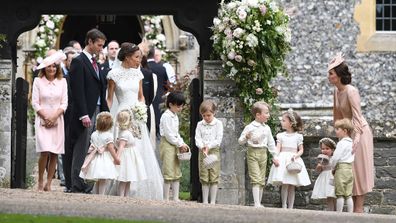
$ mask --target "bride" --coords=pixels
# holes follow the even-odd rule
[[[109,72],[107,77],[108,81],[108,92],[107,101],[109,108],[112,108],[112,114],[118,114],[118,112],[124,109],[130,109],[137,101],[144,102],[142,86],[143,75],[139,68],[142,56],[141,51],[138,46],[131,43],[123,43],[118,53],[113,69]],[[154,152],[154,148],[149,137],[147,126],[144,123],[140,125],[141,133],[141,139],[136,138],[136,149],[138,149],[142,157],[148,178],[147,180],[132,183],[131,195],[139,198],[161,200],[163,199],[163,178]],[[113,106],[114,92],[119,106]]]

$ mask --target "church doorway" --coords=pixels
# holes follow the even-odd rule
[[[60,36],[59,47],[60,49],[64,49],[67,45],[70,40],[75,40],[79,42],[84,47],[85,35],[87,31],[93,28],[97,28],[103,32],[107,36],[108,41],[115,40],[120,43],[125,42],[140,43],[143,35],[142,23],[139,16],[129,16],[107,15],[100,15],[96,16],[67,16],[64,21],[62,28],[62,32]]]

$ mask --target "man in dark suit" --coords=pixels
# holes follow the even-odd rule
[[[100,69],[104,76],[107,84],[107,80],[106,78],[108,73],[113,67],[114,62],[116,58],[117,52],[119,49],[119,45],[117,41],[115,40],[113,40],[109,42],[107,46],[107,59],[104,63],[100,65]]]
[[[68,90],[68,106],[65,112],[64,117],[65,140],[65,154],[62,155],[62,163],[64,178],[64,186],[66,187],[64,191],[68,193],[71,192],[71,171],[72,155],[70,147],[70,124],[72,120],[73,102],[72,93],[70,83],[70,76],[69,74],[71,61],[77,54],[74,48],[70,47],[66,47],[63,51],[66,55],[66,59],[62,68],[63,73],[65,78],[67,82]],[[58,166],[58,171],[60,169]],[[59,167],[59,161],[58,164]]]
[[[93,29],[87,32],[85,42],[85,47],[82,53],[72,60],[69,74],[73,100],[73,113],[71,126],[71,140],[72,166],[71,170],[72,186],[72,192],[89,193],[92,189],[92,185],[88,185],[79,176],[90,142],[90,136],[93,131],[95,126],[96,116],[100,111],[109,111],[106,101],[106,88],[104,76],[100,74],[98,64],[95,57],[102,51],[106,38],[102,32],[96,29]]]
[[[141,63],[141,70],[143,74],[144,77],[143,82],[143,87],[142,85],[143,90],[143,94],[145,99],[145,103],[148,107],[147,112],[148,116],[147,121],[147,126],[150,132],[151,128],[151,117],[150,106],[153,102],[154,96],[154,89],[153,72],[148,68],[147,64],[147,60],[146,56],[143,56]]]
[[[147,63],[149,68],[157,77],[157,84],[158,82],[157,91],[153,101],[153,105],[155,114],[156,128],[156,133],[158,137],[159,135],[159,125],[160,121],[161,113],[159,106],[159,104],[163,103],[165,101],[161,98],[167,90],[168,81],[168,77],[165,68],[160,64],[156,63],[154,59],[155,49],[154,47],[151,47],[148,53],[147,58]]]

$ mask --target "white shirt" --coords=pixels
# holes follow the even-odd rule
[[[260,123],[256,121],[253,121],[245,127],[241,134],[240,138],[238,140],[239,144],[243,145],[247,142],[248,146],[253,147],[267,147],[269,152],[274,156],[276,155],[276,150],[275,143],[270,127],[264,123]],[[250,139],[247,139],[246,136],[248,133],[252,133]]]
[[[211,121],[213,122],[208,123],[204,120],[198,122],[196,129],[195,136],[195,140],[196,146],[200,149],[201,149],[206,146],[210,149],[220,147],[222,141],[223,135],[223,125],[221,121],[215,118]]]
[[[164,65],[163,66],[166,70],[167,75],[170,83],[175,84],[176,82],[176,75],[174,69],[170,63],[166,62],[162,64]]]
[[[167,141],[171,144],[177,146],[175,147],[180,147],[184,144],[185,144],[179,133],[179,120],[177,115],[168,109],[162,114],[160,121],[160,135],[165,137]]]
[[[338,142],[335,150],[331,159],[331,164],[332,168],[335,168],[336,164],[341,162],[344,163],[352,163],[354,160],[354,154],[352,154],[352,139],[348,137],[344,137],[346,138],[343,138]]]

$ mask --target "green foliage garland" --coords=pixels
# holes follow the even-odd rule
[[[276,92],[270,85],[270,80],[280,74],[288,74],[283,60],[290,49],[291,32],[288,27],[289,17],[278,7],[276,3],[270,0],[232,0],[228,3],[221,2],[218,13],[218,17],[214,18],[212,30],[213,32],[214,50],[222,60],[225,75],[235,81],[239,90],[241,98],[245,108],[245,121],[249,120],[251,116],[250,112],[250,108],[254,102],[263,100],[273,106],[276,101]]]

